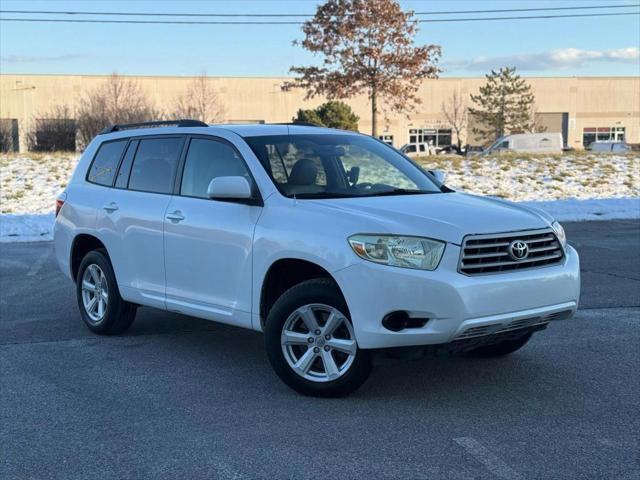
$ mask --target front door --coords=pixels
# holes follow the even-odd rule
[[[166,301],[168,309],[209,319],[243,326],[251,327],[252,250],[253,234],[262,207],[233,202],[213,200],[207,197],[207,189],[211,179],[222,176],[245,176],[252,186],[254,183],[242,158],[235,148],[225,141],[207,137],[191,137],[185,156],[179,190],[171,199],[165,218],[164,234],[166,278]]]

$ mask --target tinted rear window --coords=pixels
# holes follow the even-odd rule
[[[133,161],[133,158],[137,148],[139,141],[134,139],[129,145],[122,161],[116,177],[115,184],[115,188],[127,188],[130,173]]]
[[[116,141],[103,143],[100,147],[93,161],[87,177],[88,181],[102,185],[111,186],[123,151],[127,143],[127,139],[120,141]]]
[[[169,137],[167,138],[150,138],[141,140],[137,150],[131,171],[129,182],[129,189],[134,190],[167,194],[172,192],[175,173],[184,138],[178,137]]]

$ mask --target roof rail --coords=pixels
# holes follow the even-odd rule
[[[116,124],[105,127],[99,134],[106,134],[118,131],[141,128],[167,126],[188,127],[208,127],[209,125],[199,120],[185,119],[181,119],[177,120],[158,121],[123,124]]]
[[[270,125],[277,125],[294,126],[298,126],[319,127],[324,127],[321,125],[316,123],[306,122],[287,122],[283,123],[275,123]],[[265,124],[268,125],[270,124]]]

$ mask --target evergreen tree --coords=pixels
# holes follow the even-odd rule
[[[353,113],[349,105],[340,101],[329,101],[312,110],[310,109],[302,109],[298,110],[296,117],[292,118],[294,123],[312,123],[321,126],[340,129],[357,131],[359,117]]]
[[[508,133],[532,132],[535,128],[534,111],[535,99],[530,85],[517,74],[515,67],[505,67],[496,72],[492,70],[490,74],[486,75],[487,82],[479,90],[479,95],[471,95],[471,100],[476,106],[469,109],[469,114],[475,118],[477,126],[472,129],[473,133],[484,140],[491,141],[498,139]]]

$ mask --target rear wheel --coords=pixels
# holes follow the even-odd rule
[[[114,273],[109,260],[104,250],[96,250],[90,252],[83,258],[78,271],[76,282],[78,304],[83,321],[92,332],[106,335],[117,334],[126,330],[135,320],[136,306],[123,300],[120,296]]]
[[[529,341],[533,333],[529,333],[519,338],[507,340],[494,344],[479,347],[468,352],[471,355],[481,357],[496,357],[510,354],[520,349]]]
[[[358,348],[352,324],[348,316],[348,309],[340,292],[332,281],[324,279],[314,279],[302,283],[291,288],[278,299],[269,313],[265,327],[265,339],[268,356],[271,364],[278,375],[288,386],[305,395],[325,397],[334,397],[345,396],[360,387],[367,378],[371,370],[370,352]]]

